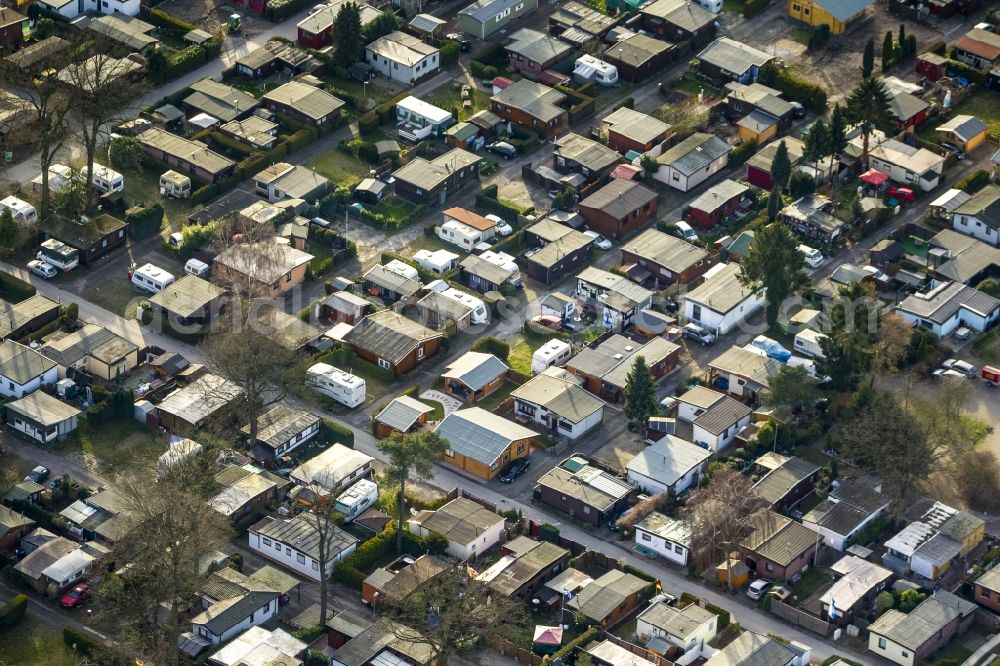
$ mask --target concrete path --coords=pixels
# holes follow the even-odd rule
[[[424,399],[438,402],[442,404],[444,409],[444,415],[446,416],[461,408],[463,404],[461,401],[440,391],[434,389],[425,391],[418,396]]]

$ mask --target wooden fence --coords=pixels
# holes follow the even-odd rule
[[[831,633],[832,627],[830,623],[799,609],[795,608],[776,599],[771,602],[771,612],[793,625],[803,627],[815,633],[825,637]]]

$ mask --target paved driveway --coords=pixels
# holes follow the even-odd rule
[[[461,401],[440,391],[432,389],[422,392],[419,397],[429,400],[440,402],[443,406],[445,416],[461,408],[463,404]]]

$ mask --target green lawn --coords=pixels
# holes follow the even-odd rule
[[[322,154],[306,164],[306,165],[327,178],[336,186],[352,187],[368,175],[369,167],[358,160],[338,149],[332,149],[326,151]]]
[[[535,350],[526,340],[521,340],[512,348],[508,360],[509,366],[515,371],[522,374],[527,375],[531,374],[532,357]]]
[[[799,600],[805,600],[825,583],[829,582],[830,578],[830,571],[824,567],[813,567],[804,573],[798,583],[794,585],[793,592]]]
[[[93,456],[100,462],[101,472],[110,472],[114,474],[126,471],[137,472],[154,470],[157,458],[166,450],[166,438],[152,432],[134,419],[122,418],[97,426],[91,425],[81,420],[76,436],[58,445],[57,449],[63,454],[83,454]]]
[[[723,5],[723,12],[730,12],[738,14],[742,14],[745,4],[742,0],[724,0]]]
[[[802,26],[795,26],[790,30],[789,36],[792,40],[804,45],[808,46],[810,38],[812,34],[812,30],[809,29]]]
[[[182,200],[161,197],[159,193],[159,176],[169,168],[161,165],[151,165],[138,172],[126,174],[124,192],[146,206],[159,202],[164,208],[165,225],[176,231],[180,230],[191,211],[190,200]],[[197,190],[198,182],[192,181],[192,188]]]
[[[1000,328],[995,328],[976,338],[972,346],[983,362],[993,364],[1000,363]]]
[[[375,206],[371,208],[372,212],[381,214],[398,221],[401,226],[412,222],[417,211],[416,206],[398,197],[390,196],[383,199]]]
[[[419,398],[419,401],[434,409],[427,417],[429,421],[439,421],[443,420],[445,415],[444,410],[444,405],[440,402],[424,398]]]
[[[126,280],[126,276],[122,275],[121,281],[104,281],[87,289],[87,299],[109,311],[129,319],[134,319],[137,305],[141,302],[148,299],[150,295],[141,292]]]
[[[3,663],[20,666],[48,666],[60,664],[68,665],[77,663],[78,657],[64,641],[61,631],[44,624],[30,615],[30,610],[28,615],[15,627],[0,627],[0,653]]]
[[[512,382],[506,382],[502,387],[482,400],[476,403],[477,406],[487,411],[491,411],[496,408],[508,398],[510,394],[516,387]]]
[[[459,120],[464,120],[477,112],[488,108],[490,103],[490,95],[484,91],[474,88],[470,88],[471,109],[466,109],[461,98],[460,87],[456,89],[450,81],[421,98],[425,101],[453,113],[457,107],[459,111]]]

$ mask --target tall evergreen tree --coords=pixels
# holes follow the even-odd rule
[[[809,282],[803,270],[804,257],[798,249],[799,242],[794,238],[786,225],[774,222],[756,231],[756,242],[752,245],[748,254],[740,263],[740,283],[753,289],[766,288],[767,313],[767,322],[772,326],[777,323],[780,308],[785,299]]]
[[[818,165],[829,153],[830,141],[830,129],[822,119],[818,119],[810,128],[805,140],[803,157],[814,165]]]
[[[346,2],[339,11],[333,25],[333,42],[335,46],[334,60],[338,66],[346,67],[362,59],[364,52],[364,42],[362,36],[362,29],[360,8],[355,2]]]
[[[648,419],[656,410],[656,395],[654,385],[654,379],[643,356],[637,356],[627,376],[624,392],[624,413],[632,421],[636,423],[641,431],[645,432]]]
[[[834,108],[831,114],[831,119],[828,126],[829,134],[829,154],[832,158],[830,165],[831,196],[833,195],[835,182],[834,173],[835,166],[838,164],[837,158],[846,148],[848,144],[846,133],[847,133],[847,116],[844,108],[838,103]]]
[[[781,193],[781,188],[775,185],[769,195],[767,209],[767,214],[768,220],[772,222],[776,219],[778,214],[782,207],[783,203]]]
[[[909,55],[906,51],[906,36],[905,25],[904,23],[900,23],[898,35],[898,41],[901,57],[905,57]]]
[[[886,32],[883,40],[881,62],[882,72],[886,72],[892,65],[894,52],[892,30]]]
[[[871,77],[874,67],[874,38],[870,37],[865,46],[863,54],[862,67],[862,78],[866,79]]]
[[[779,144],[772,160],[771,169],[771,177],[773,184],[781,190],[787,188],[789,179],[791,174],[791,164],[786,144],[783,139]]]
[[[876,129],[881,130],[890,127],[893,121],[890,106],[891,101],[887,90],[882,82],[876,79],[863,79],[854,89],[846,101],[846,119],[859,126],[863,141],[861,163],[867,167],[871,135]]]
[[[10,209],[4,208],[0,214],[0,249],[5,255],[9,255],[14,249],[17,243],[19,232],[17,224],[14,220],[13,215]]]

